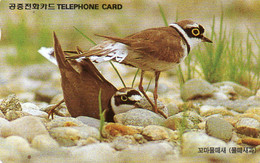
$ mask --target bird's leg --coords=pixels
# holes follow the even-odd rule
[[[50,111],[48,111],[48,117],[49,119],[51,115],[52,118],[53,120],[54,114],[55,109],[61,105],[64,101],[64,99],[62,100],[58,103],[51,107]]]
[[[143,79],[144,73],[146,71],[141,70],[141,75],[139,85],[139,89],[140,91],[145,97],[152,106],[154,109],[154,104],[153,103],[148,96],[144,90],[142,83],[143,83]]]
[[[161,72],[156,72],[155,75],[155,87],[156,87],[154,91],[154,98],[155,104],[153,103],[147,95],[143,88],[142,84],[143,80],[144,71],[142,69],[141,74],[139,86],[139,89],[140,91],[145,97],[151,105],[152,106],[154,111],[157,113],[159,112],[164,118],[168,118],[167,117],[162,111],[157,109],[157,100],[158,96],[157,93],[158,81],[160,73]]]
[[[155,86],[153,95],[154,97],[154,112],[156,113],[160,113],[164,118],[168,118],[167,117],[164,112],[159,109],[158,109],[157,105],[158,93],[157,94],[158,86],[158,82],[160,74],[160,72],[156,71],[155,74]]]
[[[157,92],[158,86],[158,82],[160,74],[160,72],[156,71],[155,74],[155,86],[153,94],[154,98],[154,112],[157,113],[158,113],[157,102],[158,96]]]

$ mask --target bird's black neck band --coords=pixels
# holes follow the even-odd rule
[[[183,34],[175,27],[173,26],[169,26],[175,29],[183,39],[185,42],[187,46],[187,51],[189,55],[190,50],[190,46]]]

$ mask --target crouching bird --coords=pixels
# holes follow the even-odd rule
[[[57,37],[54,32],[54,54],[52,48],[46,48],[42,47],[39,51],[43,56],[58,66],[60,71],[61,77],[61,84],[63,92],[64,97],[64,101],[70,113],[72,117],[83,116],[87,116],[99,119],[99,103],[98,99],[100,88],[101,90],[101,99],[102,109],[106,111],[105,116],[106,121],[113,122],[113,116],[118,113],[125,112],[136,107],[134,104],[142,98],[141,94],[137,90],[130,88],[124,88],[117,90],[111,83],[106,80],[89,59],[79,61],[75,60],[66,60],[65,56],[67,55],[62,49]],[[54,108],[63,102],[62,101],[54,107],[48,114],[53,114]]]
[[[158,94],[157,94],[159,75],[160,77],[160,72],[168,70],[174,67],[183,61],[193,47],[194,47],[200,42],[208,42],[212,43],[211,40],[204,36],[204,30],[203,26],[190,20],[184,20],[171,24],[167,27],[150,28],[133,34],[124,38],[120,38],[114,37],[97,35],[108,39],[91,48],[87,51],[81,54],[80,54],[67,58],[72,59],[79,59],[83,60],[88,58],[94,62],[100,62],[112,60],[123,64],[132,66],[141,69],[141,75],[139,85],[139,89],[153,107],[155,113],[160,112],[157,107],[157,102]],[[154,104],[149,98],[145,92],[143,86],[142,87],[144,72],[146,71],[153,71],[155,74],[155,86],[153,95],[154,97]]]

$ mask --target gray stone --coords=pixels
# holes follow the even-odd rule
[[[27,116],[20,118],[13,121],[8,124],[3,126],[1,129],[1,134],[3,137],[7,137],[13,135],[21,136],[22,137],[26,139],[30,142],[31,142],[34,137],[38,135],[45,134],[49,135],[48,134],[48,132],[43,124],[40,119],[32,116]]]
[[[143,98],[139,101],[135,103],[136,107],[146,109],[152,111],[153,111],[153,107],[152,106],[146,98]],[[157,101],[157,105],[158,109],[160,109],[167,117],[168,115],[168,110],[166,106],[165,108],[165,106],[161,101]],[[154,104],[154,99],[152,99],[151,100]],[[162,116],[163,117],[162,115],[158,113],[158,115]]]
[[[227,141],[231,140],[232,136],[232,132],[233,126],[229,123],[222,119],[214,117],[210,118],[206,121],[206,133],[210,136],[212,136],[218,138],[222,140]]]
[[[27,66],[24,68],[23,69],[21,75],[30,79],[36,80],[40,80],[45,81],[50,80],[50,78],[53,72],[56,71],[57,71],[57,67],[53,65],[47,64],[34,64],[36,65],[31,65]]]
[[[176,161],[177,157],[178,159],[178,153],[179,155],[177,148],[172,146],[167,142],[151,142],[137,146],[135,146],[133,145],[120,152],[118,155],[120,159],[121,162],[171,162]]]
[[[177,105],[173,103],[169,103],[167,106],[168,110],[168,116],[171,116],[180,112],[180,111]]]
[[[186,101],[201,98],[205,98],[212,97],[214,92],[216,91],[216,88],[215,88],[208,82],[204,80],[198,79],[192,79],[183,84],[183,85],[181,89],[181,96],[184,101]]]
[[[249,89],[236,83],[228,81],[222,81],[224,82],[215,83],[212,85],[218,87],[225,86],[229,86],[233,87],[235,92],[242,96],[247,97],[249,97],[253,95],[253,92]]]
[[[238,133],[243,134],[248,136],[257,137],[259,136],[260,130],[260,122],[255,119],[251,118],[243,118],[241,119],[237,122],[237,123],[235,127]]]
[[[99,128],[100,124],[100,120],[96,119],[92,117],[82,116],[77,117],[75,118],[77,119],[86,125],[97,128]]]
[[[217,106],[223,106],[227,108],[228,109],[233,110],[240,113],[244,113],[248,108],[253,107],[260,106],[260,102],[248,100],[237,100],[233,101],[229,100],[208,100],[203,102],[204,105]]]
[[[12,94],[13,95],[10,95],[4,99],[3,100],[0,105],[0,109],[5,115],[8,111],[12,110],[13,111],[21,111],[22,109],[19,99],[17,99],[16,95]]]
[[[157,125],[162,125],[165,120],[165,119],[161,117],[155,113],[151,111],[144,109],[135,109],[128,111],[128,112],[115,115],[114,118],[115,122],[117,122],[126,125],[140,126]]]
[[[52,87],[46,86],[39,88],[35,93],[35,100],[39,101],[43,101],[48,103],[52,102],[51,101],[56,95],[61,93],[61,91]]]
[[[75,149],[71,152],[72,157],[76,158],[77,162],[119,162],[118,157],[118,155],[115,149],[112,148],[109,144],[105,143],[95,143],[97,144],[92,144],[85,146],[80,147]]]

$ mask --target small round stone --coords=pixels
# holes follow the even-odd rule
[[[206,133],[210,136],[212,136],[218,138],[222,140],[227,141],[231,140],[232,136],[232,132],[233,126],[229,123],[222,119],[214,117],[210,117],[212,118],[207,119],[206,124]]]
[[[55,150],[55,149],[59,147],[59,145],[53,138],[48,135],[38,135],[34,137],[31,143],[32,147],[41,151]]]

